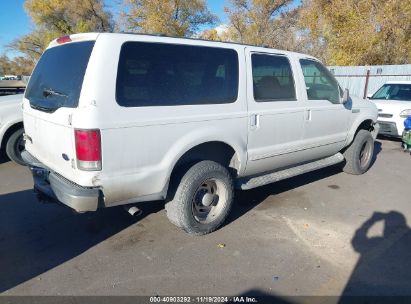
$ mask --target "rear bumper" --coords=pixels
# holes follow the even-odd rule
[[[52,171],[47,168],[30,154],[26,150],[22,154],[23,159],[29,166],[33,176],[34,186],[34,190],[39,193],[47,196],[48,198],[56,200],[64,204],[78,212],[96,211],[102,196],[99,188],[83,187],[72,182],[66,179],[60,175]]]

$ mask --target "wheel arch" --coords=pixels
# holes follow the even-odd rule
[[[372,132],[374,131],[374,126],[376,122],[370,117],[366,117],[368,118],[365,118],[358,120],[356,124],[353,125],[356,127],[352,127],[348,135],[347,142],[346,146],[350,145],[353,141],[356,135],[359,131],[360,130],[366,130]]]
[[[243,168],[244,160],[238,148],[237,149],[232,145],[220,140],[211,140],[213,141],[208,141],[194,145],[186,149],[184,153],[182,153],[174,163],[168,179],[167,197],[173,196],[175,189],[177,186],[179,181],[182,177],[187,169],[194,164],[203,160],[209,160],[214,161],[228,168],[233,176],[237,176]]]

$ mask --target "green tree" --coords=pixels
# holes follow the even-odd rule
[[[22,56],[18,56],[12,59],[11,59],[7,56],[4,53],[0,58],[0,75],[30,75],[32,70],[34,66],[34,62],[31,60],[27,58]]]
[[[51,40],[63,35],[85,32],[93,32],[112,31],[114,27],[112,14],[106,10],[102,0],[72,0],[68,1],[62,0],[26,0],[24,7],[29,16],[31,17],[35,26],[34,31],[15,40],[8,46],[11,49],[19,51],[32,60],[37,60]]]
[[[330,65],[364,65],[387,64],[399,64],[410,63],[411,59],[411,1],[393,0],[306,0],[303,5],[301,13],[300,24],[307,29],[308,35],[313,43],[318,45],[324,49],[323,59]]]
[[[216,29],[207,29],[200,33],[199,38],[202,39],[216,41],[221,41],[222,39],[219,35]]]
[[[204,0],[125,0],[125,4],[128,9],[123,11],[122,15],[124,19],[127,30],[144,33],[155,33],[181,37],[187,37],[192,35],[197,32],[200,26],[211,25],[217,21],[217,17],[210,12]]]
[[[292,7],[293,0],[230,0],[230,5],[224,8],[229,20],[228,29],[223,38],[228,40],[255,45],[264,45],[276,48],[289,49],[293,49],[297,42],[296,30],[298,9]]]

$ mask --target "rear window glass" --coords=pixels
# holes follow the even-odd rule
[[[252,54],[252,69],[253,79],[254,99],[258,102],[283,101],[291,101],[296,100],[294,81],[290,64],[288,59],[283,56],[260,54]]]
[[[196,46],[138,42],[127,42],[122,46],[118,69],[116,91],[116,99],[119,105],[127,107],[188,105],[233,103],[237,98],[238,86],[238,59],[237,52],[231,49]]]
[[[52,111],[58,108],[63,107],[73,108],[77,107],[85,71],[94,45],[94,41],[87,41],[83,42],[71,43],[51,48],[44,52],[34,70],[26,90],[25,97],[29,100],[32,107],[48,111]]]

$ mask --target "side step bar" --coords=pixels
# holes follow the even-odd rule
[[[339,163],[343,161],[344,157],[340,152],[332,156],[312,162],[301,165],[272,173],[267,174],[265,175],[248,178],[244,178],[239,180],[239,185],[242,190],[247,190],[262,186],[285,179],[299,175],[319,169]]]

